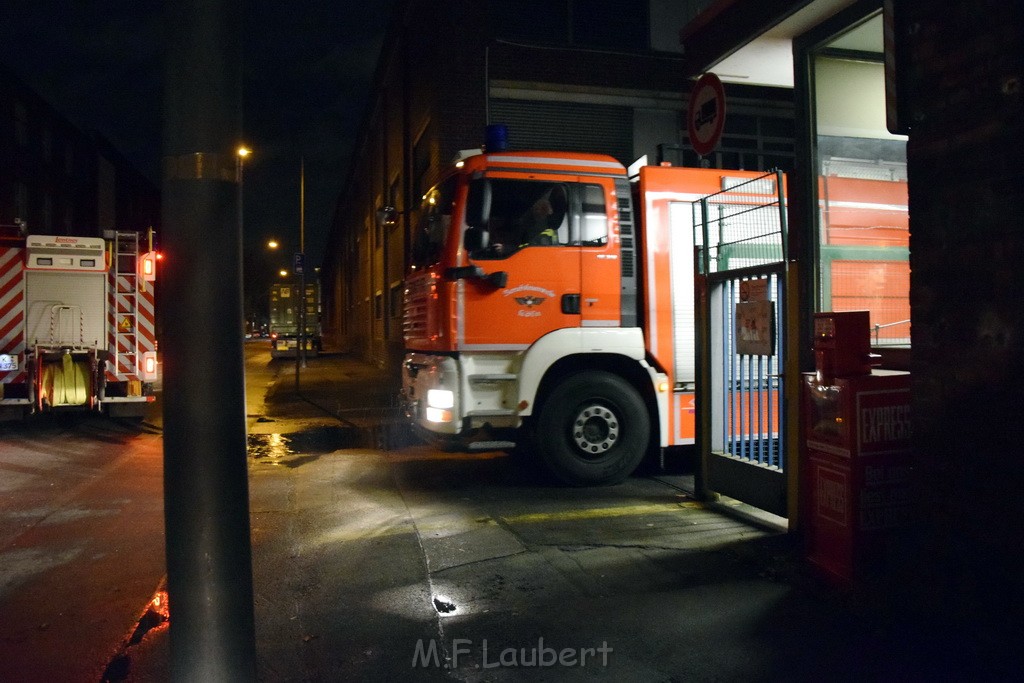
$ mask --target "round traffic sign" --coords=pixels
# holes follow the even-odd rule
[[[696,153],[703,156],[711,152],[719,142],[724,128],[725,114],[725,99],[723,86],[719,78],[713,73],[702,74],[695,84],[690,95],[688,109],[688,134],[691,145]]]

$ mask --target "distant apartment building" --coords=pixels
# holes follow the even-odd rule
[[[402,344],[402,280],[407,262],[408,235],[416,221],[420,198],[458,151],[481,147],[486,124],[502,123],[508,125],[510,150],[551,149],[608,153],[627,165],[645,155],[652,162],[695,165],[701,162],[687,145],[684,118],[691,82],[684,77],[678,31],[709,2],[660,0],[629,2],[602,0],[454,0],[442,3],[406,0],[398,3],[378,64],[369,108],[359,135],[351,169],[339,196],[322,270],[325,344],[352,352],[378,365],[390,365],[400,357]],[[791,167],[793,156],[793,107],[791,90],[728,84],[729,109],[722,143],[704,163],[717,168],[764,170]],[[385,205],[397,209],[398,220],[384,224],[376,218]]]
[[[80,131],[54,107],[8,69],[0,64],[0,226],[25,226],[28,232],[39,234],[98,236],[105,230],[142,231],[159,223],[160,198],[158,189],[99,134]]]

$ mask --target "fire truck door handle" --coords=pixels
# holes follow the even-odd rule
[[[561,310],[563,314],[580,314],[580,294],[563,294],[561,298]]]

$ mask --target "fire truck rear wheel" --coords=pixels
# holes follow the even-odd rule
[[[634,387],[618,376],[602,371],[592,371],[571,376],[556,387],[548,397],[537,421],[536,445],[543,462],[559,479],[573,486],[609,485],[619,483],[631,474],[642,460],[648,443],[650,426],[644,402]]]

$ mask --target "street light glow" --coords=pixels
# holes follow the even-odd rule
[[[279,243],[276,239],[272,239],[267,242],[267,247],[271,249],[276,249],[279,247]]]
[[[243,145],[238,147],[237,152],[237,156],[244,158],[251,154],[251,150]]]
[[[289,271],[283,269],[279,271],[279,275],[282,277],[286,277],[289,275]]]

